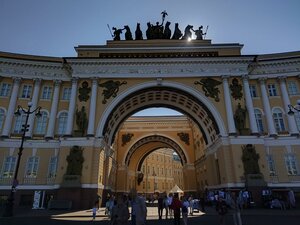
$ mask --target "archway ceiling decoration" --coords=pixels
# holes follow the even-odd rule
[[[145,153],[141,159],[138,164],[138,171],[141,170],[141,167],[146,157],[152,152],[158,149],[163,148],[169,148],[174,150],[179,156],[181,160],[182,165],[186,164],[187,162],[187,158],[184,152],[180,146],[174,141],[169,138],[159,135],[152,135],[143,138],[139,140],[131,147],[126,156],[125,161],[125,165],[129,166],[131,158],[136,151],[141,148],[146,149],[147,149]],[[152,147],[148,149],[144,147],[151,143]],[[152,144],[155,143],[154,145]]]
[[[183,91],[174,88],[162,87],[152,87],[135,92],[125,98],[114,108],[112,112],[109,116],[104,127],[104,133],[103,135],[107,141],[113,142],[116,133],[120,125],[128,118],[135,113],[141,110],[152,107],[165,107],[173,109],[178,111],[188,116],[196,123],[203,134],[204,139],[207,144],[213,143],[217,138],[219,133],[219,129],[217,124],[214,118],[211,113],[205,105],[193,96]],[[112,138],[110,141],[109,138],[112,134]]]

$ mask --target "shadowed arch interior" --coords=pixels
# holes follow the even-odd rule
[[[186,115],[190,118],[196,123],[203,134],[204,139],[207,144],[212,142],[217,139],[219,133],[219,129],[217,124],[212,114],[206,106],[200,101],[193,96],[181,90],[175,88],[161,87],[152,87],[135,92],[131,94],[125,98],[113,109],[106,122],[104,128],[103,135],[107,142],[112,134],[111,142],[113,142],[116,133],[120,125],[128,118],[135,113],[141,110],[152,107],[165,107],[173,109],[182,113]]]
[[[169,138],[163,136],[157,135],[152,135],[143,138],[138,141],[131,147],[126,156],[125,161],[125,165],[129,166],[131,157],[134,153],[137,150],[143,146],[147,145],[149,143],[153,143],[155,142],[159,144],[154,148],[149,150],[142,158],[138,164],[138,171],[139,171],[145,158],[152,152],[160,148],[168,148],[172,149],[178,154],[181,161],[182,166],[183,165],[187,163],[187,159],[185,154],[184,152],[178,144]]]

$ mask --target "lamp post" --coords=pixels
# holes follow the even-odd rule
[[[153,172],[154,182],[154,193],[155,195],[156,183],[156,174],[157,173]]]
[[[28,130],[29,125],[28,124],[28,120],[30,115],[34,113],[35,113],[36,116],[41,116],[40,109],[42,108],[40,107],[35,108],[37,109],[31,110],[32,104],[30,101],[28,104],[28,109],[25,109],[21,106],[19,104],[15,113],[16,116],[20,116],[23,112],[26,116],[26,119],[24,124],[22,126],[22,132],[21,145],[20,145],[18,154],[17,163],[14,175],[10,194],[7,200],[5,210],[3,216],[6,217],[11,217],[13,216],[14,196],[14,195],[16,191],[16,187],[18,184],[18,180],[17,180],[20,163],[21,158],[23,150],[23,146],[25,138],[25,135]]]
[[[293,116],[294,115],[294,111],[298,112],[299,114],[300,112],[300,100],[297,100],[297,105],[294,106],[290,104],[289,106],[288,104],[289,112],[288,110],[288,115]]]

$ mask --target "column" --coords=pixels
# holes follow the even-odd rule
[[[290,135],[294,136],[298,136],[299,134],[299,132],[297,128],[295,118],[294,116],[290,116],[287,114],[289,110],[287,106],[291,104],[289,98],[286,86],[286,77],[279,77],[279,81],[282,95],[284,108],[285,110],[285,114],[287,115],[287,119],[289,128],[289,131]]]
[[[265,115],[266,121],[267,119],[268,130],[269,136],[277,136],[277,133],[274,124],[273,116],[271,110],[271,109],[267,92],[266,87],[265,80],[267,79],[263,78],[260,78],[262,79],[259,79],[261,90],[262,97],[264,109]]]
[[[249,117],[249,120],[251,132],[252,135],[256,135],[259,133],[255,117],[254,109],[251,95],[249,85],[249,80],[248,82],[249,77],[247,76],[243,76],[242,78],[243,82],[244,92],[246,104],[247,109]]]
[[[48,139],[53,139],[54,137],[54,131],[56,122],[56,118],[58,106],[59,97],[60,87],[61,81],[59,80],[55,80],[54,83],[54,91],[53,95],[51,108],[49,121],[48,122],[47,132],[45,138]]]
[[[228,76],[222,76],[223,82],[224,95],[225,101],[226,112],[228,128],[229,135],[236,135],[236,129],[234,119],[230,94],[228,80]]]
[[[31,109],[33,110],[37,108],[38,107],[37,105],[39,97],[41,83],[41,79],[34,79],[34,90],[33,95],[31,100],[32,104],[32,105]],[[28,120],[28,126],[29,124],[28,130],[25,135],[27,137],[32,137],[33,130],[34,126],[35,113],[31,114],[30,113]]]
[[[11,94],[10,100],[5,120],[4,125],[2,132],[2,137],[9,137],[9,135],[10,135],[13,122],[14,113],[16,108],[17,99],[19,91],[20,84],[21,82],[21,78],[13,78],[14,83],[13,84],[13,88]]]
[[[68,113],[67,126],[65,134],[65,136],[72,136],[72,132],[73,126],[74,118],[76,103],[77,85],[77,78],[73,78],[72,81],[71,97],[70,99]]]
[[[97,78],[93,78],[92,85],[92,91],[90,103],[89,116],[88,128],[87,132],[87,136],[94,136],[95,119],[96,109],[97,91],[98,83]]]

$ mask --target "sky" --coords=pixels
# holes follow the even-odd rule
[[[213,43],[238,43],[243,44],[242,54],[263,54],[294,51],[300,51],[300,0],[166,0],[56,0],[0,0],[0,51],[25,54],[62,57],[76,57],[75,46],[82,45],[105,45],[107,40],[112,40],[108,26],[120,28],[127,24],[134,34],[137,22],[139,22],[145,37],[146,23],[150,22],[154,25],[157,21],[161,22],[161,11],[166,10],[168,14],[165,21],[170,21],[173,32],[175,23],[179,23],[179,27],[183,31],[186,25],[190,24],[197,28],[202,24],[205,28],[209,25],[206,38],[211,39]]]

